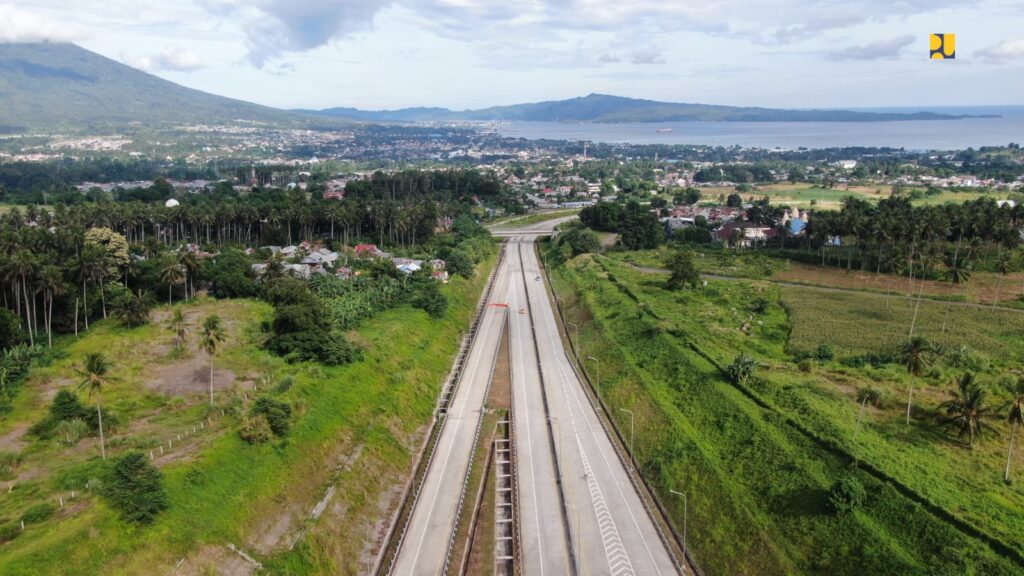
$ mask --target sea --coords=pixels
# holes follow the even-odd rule
[[[1024,106],[987,106],[981,107],[905,108],[864,108],[855,110],[875,112],[904,112],[927,111],[950,114],[997,115],[997,118],[970,118],[951,120],[890,121],[874,122],[722,122],[604,123],[509,122],[499,124],[495,129],[504,136],[520,138],[638,144],[741,146],[749,148],[782,149],[852,147],[887,147],[918,151],[939,150],[955,150],[1024,142]]]

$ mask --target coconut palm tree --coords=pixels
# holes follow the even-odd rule
[[[116,307],[114,312],[118,319],[131,327],[140,326],[148,322],[149,317],[149,313],[154,303],[152,297],[148,294],[140,291],[135,294],[129,292],[116,302]]]
[[[971,277],[971,270],[970,263],[965,260],[958,260],[954,257],[952,261],[948,263],[948,278],[950,282],[950,289],[947,298],[947,305],[945,309],[941,331],[945,331],[952,295],[955,288],[969,281]]]
[[[214,357],[220,344],[225,340],[225,335],[222,329],[219,316],[215,315],[211,315],[206,318],[203,323],[200,345],[210,358],[210,374],[209,383],[210,405],[213,406]]]
[[[991,413],[990,407],[986,405],[987,393],[984,388],[978,383],[973,373],[967,371],[956,381],[957,390],[953,392],[953,397],[938,407],[945,412],[939,418],[939,424],[957,429],[959,438],[967,435],[969,446],[973,447],[975,440],[980,439],[986,430],[992,431],[985,421]]]
[[[1006,406],[1006,420],[1011,426],[1011,432],[1009,441],[1007,461],[1004,478],[1008,483],[1010,479],[1011,464],[1015,434],[1017,426],[1024,423],[1024,376],[1018,378],[1006,388],[1011,395],[1011,399]]]
[[[911,377],[908,392],[908,400],[906,416],[908,426],[910,421],[914,379],[920,376],[924,369],[930,364],[931,358],[935,351],[934,347],[928,340],[920,336],[909,339],[901,348],[900,355],[903,363]]]
[[[174,286],[183,282],[185,278],[185,271],[182,265],[173,257],[166,257],[161,265],[160,272],[160,278],[168,287],[168,304],[172,306],[172,292]]]
[[[110,383],[109,373],[113,365],[103,353],[88,353],[83,368],[76,370],[82,378],[78,388],[87,390],[90,397],[95,395],[98,421],[98,427],[101,443],[101,456],[105,460],[105,440],[102,417],[101,396],[103,387]]]
[[[999,301],[999,297],[1002,283],[1006,274],[1009,273],[1013,266],[1014,262],[1013,252],[1004,250],[999,252],[996,264],[996,268],[999,274],[995,295],[992,305],[992,310],[994,311]]]
[[[200,264],[199,260],[195,252],[188,250],[184,250],[181,254],[178,259],[185,276],[184,280],[185,284],[185,299],[188,300],[190,292],[193,297],[195,296],[194,283],[194,278],[198,275]]]
[[[185,340],[187,333],[186,321],[181,308],[175,308],[169,321],[168,326],[175,335],[175,348],[180,350]]]
[[[44,297],[44,322],[47,333],[48,346],[52,348],[52,329],[53,301],[55,297],[62,296],[65,292],[65,286],[63,273],[59,267],[54,265],[46,265],[40,270],[39,277],[40,288],[42,288]]]

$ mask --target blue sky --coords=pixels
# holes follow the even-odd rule
[[[174,2],[125,0],[34,0],[30,3],[0,0],[0,42],[66,40],[192,88],[280,107],[354,106],[367,109],[439,105],[459,109],[572,97],[597,92],[670,101],[784,107],[930,106],[1024,104],[1024,3],[1019,0],[857,0],[837,1],[777,0],[660,0],[179,0]],[[957,33],[956,61],[928,60],[929,32]]]

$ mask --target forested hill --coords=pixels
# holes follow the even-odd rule
[[[396,110],[368,111],[351,108],[334,108],[318,111],[319,114],[365,121],[487,121],[491,120],[516,121],[591,122],[599,123],[636,122],[724,121],[791,122],[823,121],[828,122],[875,122],[880,121],[954,119],[968,117],[963,115],[951,115],[928,112],[906,113],[884,113],[835,110],[790,110],[753,107],[740,107],[684,103],[673,103],[598,94],[564,100],[494,107],[475,110],[455,111],[443,108],[408,108]]]
[[[257,122],[281,124],[300,124],[310,122],[310,118],[303,115],[218,96],[185,87],[133,68],[69,43],[0,44],[0,133],[22,132],[36,130],[86,130],[121,126],[131,124]]]

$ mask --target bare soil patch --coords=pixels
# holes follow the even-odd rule
[[[225,546],[217,546],[209,545],[201,548],[194,553],[172,572],[175,576],[205,576],[209,574],[216,574],[220,576],[249,576],[256,573],[256,567],[236,553]]]
[[[209,359],[203,354],[156,368],[152,377],[146,381],[146,386],[152,390],[171,396],[180,396],[209,392]],[[236,376],[232,371],[224,369],[217,369],[215,364],[213,387],[215,391],[230,389],[236,381]],[[244,383],[251,388],[252,382]]]

